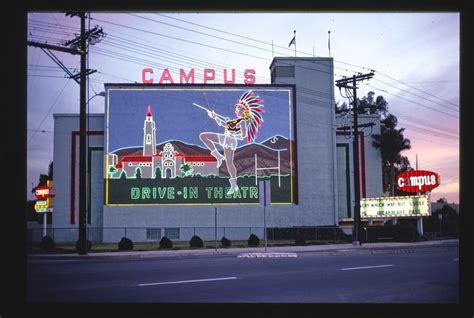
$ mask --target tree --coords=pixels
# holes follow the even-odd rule
[[[40,174],[37,186],[32,189],[32,193],[35,193],[36,188],[40,186],[46,186],[48,180],[53,180],[53,162],[50,162],[50,163],[48,167],[48,174]]]
[[[448,203],[446,198],[443,197],[439,199],[435,202],[440,203]]]
[[[383,120],[388,114],[388,103],[383,96],[379,95],[374,100],[375,92],[371,91],[367,93],[367,96],[362,97],[362,99],[357,98],[358,114],[380,114]],[[348,105],[345,101],[340,105],[338,101],[335,105],[336,114],[341,113],[345,113],[351,111]]]
[[[155,172],[155,177],[156,179],[160,179],[161,177],[161,171],[160,167],[156,167]]]
[[[395,192],[395,173],[402,169],[409,170],[410,168],[408,158],[401,155],[400,153],[411,148],[411,141],[403,136],[404,128],[396,129],[398,121],[395,115],[389,114],[381,121],[381,133],[372,135],[373,140],[372,145],[381,151],[383,175],[384,190],[389,190],[391,195],[393,196]]]
[[[181,163],[179,170],[180,168],[181,173],[185,176],[191,176],[193,173],[193,168],[191,164],[192,163],[183,163],[182,165]]]
[[[382,119],[385,119],[388,114],[388,103],[382,95],[378,96],[374,99],[375,94],[373,91],[369,91],[366,96],[362,97],[362,99],[358,99],[358,108],[359,114],[380,114]]]
[[[348,104],[345,102],[344,102],[341,104],[338,103],[340,102],[336,102],[335,106],[335,110],[336,114],[349,112],[350,110]]]
[[[140,167],[137,167],[135,171],[135,178],[137,179],[141,179],[142,175],[142,172]]]

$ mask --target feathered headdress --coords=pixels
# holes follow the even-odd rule
[[[264,111],[263,99],[259,98],[253,91],[249,90],[242,95],[236,103],[236,106],[241,106],[242,108],[243,118],[246,122],[247,136],[247,142],[253,142],[256,138],[258,131],[258,127],[262,126],[263,120],[262,113],[263,115]]]

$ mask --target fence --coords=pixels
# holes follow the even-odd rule
[[[195,234],[205,241],[214,241],[216,238],[219,242],[223,236],[232,241],[241,240],[247,240],[251,234],[258,236],[262,243],[264,240],[264,227],[99,227],[87,227],[86,232],[87,240],[97,243],[116,243],[120,241],[122,237],[128,238],[135,242],[159,242],[164,235],[173,241],[189,241]],[[344,233],[339,227],[298,227],[276,228],[267,228],[267,241],[269,245],[283,244],[287,241],[293,241],[298,237],[303,238],[307,241],[342,241],[351,242],[352,236]],[[52,237],[56,243],[74,243],[77,241],[79,232],[78,228],[57,228],[51,227],[47,229],[47,235]],[[40,242],[43,236],[43,229],[37,228],[33,229],[27,229],[27,242],[31,244],[36,242]]]

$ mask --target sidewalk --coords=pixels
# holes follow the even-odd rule
[[[69,254],[31,254],[26,257],[31,260],[44,259],[52,260],[57,259],[96,259],[117,257],[130,258],[161,257],[177,257],[202,256],[264,257],[295,257],[295,255],[285,255],[288,254],[294,254],[298,255],[310,253],[320,255],[329,255],[368,254],[394,252],[413,252],[417,249],[422,249],[449,246],[458,246],[459,242],[458,238],[446,240],[428,241],[409,243],[396,242],[378,243],[367,243],[360,246],[354,246],[350,243],[346,244],[317,245],[301,246],[268,247],[265,255],[265,247],[251,248],[227,248],[209,249],[169,250],[137,251],[118,252],[88,253],[87,255]],[[249,254],[253,254],[253,256],[246,256]]]

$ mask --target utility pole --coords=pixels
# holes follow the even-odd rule
[[[80,86],[80,132],[79,155],[79,245],[78,255],[87,255],[86,228],[87,221],[86,214],[86,189],[87,191],[86,176],[87,153],[86,144],[86,109],[87,102],[86,98],[87,82],[87,76],[97,71],[86,69],[87,53],[88,55],[86,43],[94,44],[100,41],[101,38],[105,36],[101,28],[97,26],[86,32],[85,26],[86,22],[86,12],[69,12],[65,15],[72,17],[78,16],[80,19],[80,28],[81,32],[80,36],[72,40],[65,42],[64,46],[56,46],[48,44],[31,41],[26,42],[28,46],[39,47],[57,64],[67,73],[69,77],[76,81]],[[80,74],[72,74],[54,55],[50,50],[55,50],[76,55],[80,55]]]
[[[353,75],[352,78],[345,78],[336,81],[336,85],[340,88],[353,89],[353,98],[352,106],[353,112],[353,126],[354,134],[353,145],[354,179],[354,190],[355,194],[353,231],[353,245],[357,246],[361,245],[360,240],[360,185],[359,162],[359,147],[358,124],[358,111],[359,111],[357,103],[357,82],[372,78],[375,72],[371,71],[371,73],[365,74]],[[348,85],[352,83],[352,86]]]
[[[419,236],[423,236],[424,235],[423,228],[423,217],[420,215],[417,219],[417,229]],[[418,170],[418,156],[416,153],[416,170]],[[417,195],[421,195],[420,191]],[[428,204],[430,204],[430,201],[428,201]]]
[[[80,49],[81,53],[80,58],[80,136],[79,151],[80,155],[79,162],[79,252],[80,255],[87,255],[86,228],[87,225],[86,220],[86,162],[87,158],[86,139],[86,90],[87,86],[86,79],[86,47],[85,24],[85,12],[79,12],[81,32],[80,39]]]

